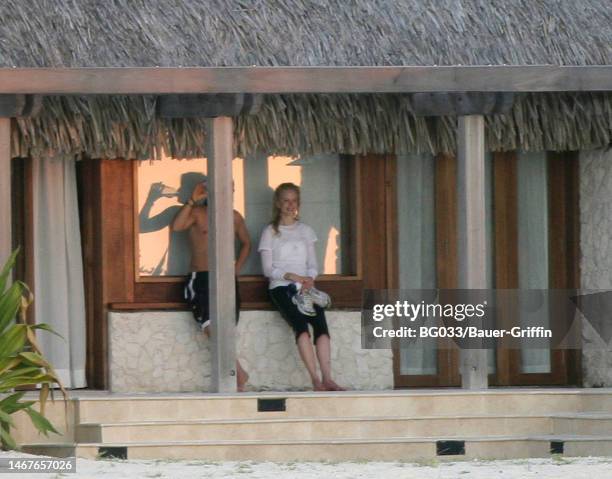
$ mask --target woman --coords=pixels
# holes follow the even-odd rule
[[[314,244],[317,240],[315,233],[310,227],[298,221],[298,212],[300,204],[300,188],[292,183],[283,183],[277,187],[274,194],[273,211],[273,220],[263,231],[259,246],[264,274],[270,279],[269,294],[272,302],[294,331],[299,352],[309,374],[315,391],[337,391],[344,390],[331,379],[330,340],[324,310],[329,298],[323,293],[314,288],[315,280],[318,273]],[[314,316],[302,313],[294,301],[297,288],[306,293],[313,300]],[[308,323],[313,327],[313,342],[316,346],[316,356],[319,362],[322,378],[317,376],[315,354],[311,344]]]

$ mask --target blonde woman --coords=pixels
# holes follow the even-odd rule
[[[300,203],[300,188],[292,183],[283,183],[275,189],[273,205],[273,220],[263,231],[259,246],[264,274],[269,280],[269,295],[272,302],[294,331],[299,352],[309,374],[315,391],[339,391],[343,389],[334,382],[331,375],[330,340],[324,309],[329,305],[329,296],[315,288],[315,281],[318,274],[314,243],[318,240],[311,227],[299,221],[298,214]],[[298,291],[304,293],[301,297],[312,302],[312,310],[314,314],[310,313],[310,304],[305,305],[296,299]],[[316,347],[316,355],[310,340],[309,323],[313,330],[313,342]],[[318,360],[322,377],[318,376],[316,366]]]

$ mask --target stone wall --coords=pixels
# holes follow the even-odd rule
[[[604,151],[582,152],[580,156],[580,218],[581,240],[581,288],[588,290],[612,290],[612,150]],[[612,344],[606,344],[595,332],[589,323],[583,320],[583,376],[584,386],[593,387],[612,386]]]
[[[208,391],[210,381],[210,342],[199,331],[189,312],[109,312],[110,341],[110,390],[114,392],[147,392]],[[242,364],[249,374],[249,390],[305,390],[311,388],[308,376],[298,354],[293,334],[289,327],[275,311],[242,311],[238,328],[238,354]],[[332,366],[335,381],[351,390],[381,390],[393,388],[392,352],[387,350],[361,350],[360,312],[330,311],[327,315],[332,347]]]

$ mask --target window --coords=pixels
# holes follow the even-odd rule
[[[320,155],[295,158],[260,154],[243,159],[237,157],[233,162],[234,194],[234,208],[244,216],[253,244],[253,250],[242,271],[242,275],[262,275],[257,246],[261,232],[271,219],[273,191],[282,182],[293,182],[302,188],[301,220],[313,227],[318,237],[316,248],[320,272],[327,275],[352,275],[356,273],[354,247],[355,241],[352,224],[356,203],[352,195],[355,159],[344,155]],[[136,272],[138,281],[159,280],[159,277],[178,277],[189,273],[190,251],[187,232],[171,232],[169,226],[183,203],[188,200],[195,185],[206,178],[206,159],[184,160],[179,161],[166,158],[158,161],[138,161],[135,183],[137,212],[135,224],[137,252]]]

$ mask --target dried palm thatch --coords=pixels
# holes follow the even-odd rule
[[[598,0],[408,0],[393,2],[386,0],[349,0],[337,3],[327,0],[188,0],[170,3],[164,0],[79,0],[33,0],[26,2],[0,2],[0,67],[172,66],[461,65],[514,64],[596,65],[612,64],[612,5]],[[344,153],[446,151],[455,150],[454,118],[416,118],[411,112],[409,95],[281,95],[268,97],[262,111],[257,116],[236,118],[236,147],[241,156],[257,150],[287,154],[337,151]],[[155,98],[150,96],[74,97],[45,98],[44,113],[38,118],[17,121],[12,137],[14,155],[82,155],[97,157],[156,158],[165,150],[175,157],[202,156],[204,140],[203,121],[188,120],[160,120],[155,117]],[[520,96],[511,115],[487,117],[487,140],[489,149],[561,150],[597,148],[611,144],[612,96],[603,94],[532,94]]]
[[[349,0],[341,1],[319,0],[185,0],[178,2],[163,0],[31,0],[0,3],[0,66],[41,67],[114,66],[195,66],[434,65],[543,64],[568,65],[599,65],[612,63],[612,5],[604,0]]]
[[[430,118],[416,117],[412,113],[410,95],[346,95],[271,95],[266,97],[262,109],[257,115],[238,117],[235,121],[235,149],[241,157],[261,150],[270,154],[311,154],[338,152],[350,154],[373,153],[451,152],[455,150],[456,119],[451,117]],[[163,120],[155,116],[155,96],[65,96],[45,98],[41,116],[34,118],[16,120],[12,136],[13,156],[83,155],[94,158],[159,158],[164,152],[175,158],[201,157],[205,155],[205,126],[203,120]],[[546,150],[559,151],[596,149],[612,145],[612,93],[542,93],[519,95],[510,114],[486,116],[486,148],[491,151],[505,151],[519,149],[530,151]]]

